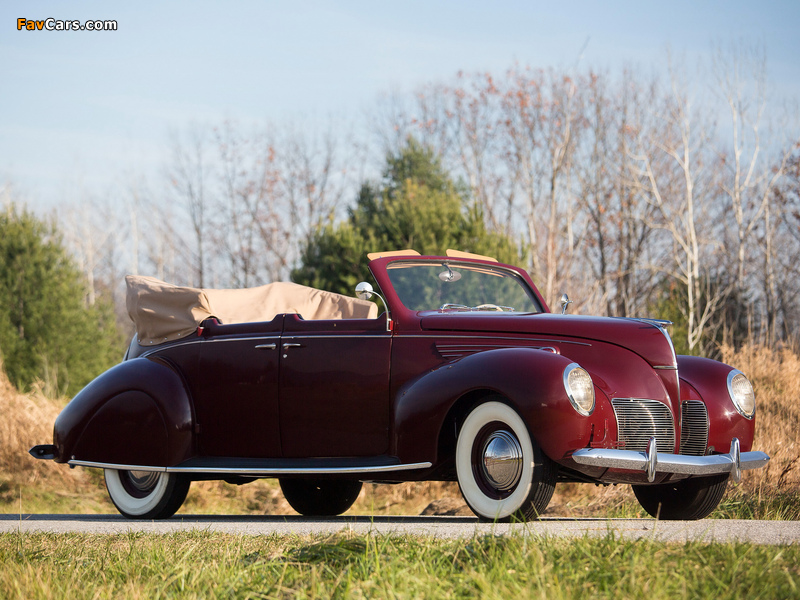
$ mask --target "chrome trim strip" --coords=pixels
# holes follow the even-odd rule
[[[407,338],[439,339],[468,340],[477,340],[481,339],[492,340],[502,340],[534,342],[540,343],[541,342],[552,344],[570,344],[591,347],[591,343],[580,342],[568,340],[531,338],[525,337],[504,337],[488,335],[477,335],[473,332],[468,332],[464,335],[442,335],[436,330],[430,330],[431,334],[405,334],[401,332],[395,333],[394,339]]]
[[[701,476],[728,473],[735,477],[738,471],[765,467],[770,458],[766,453],[758,451],[739,452],[738,439],[734,438],[731,447],[731,452],[727,454],[700,456],[694,456],[658,453],[648,457],[649,453],[615,449],[603,449],[595,448],[578,450],[571,456],[579,464],[597,467],[636,470],[648,473],[653,469],[652,473],[671,473]],[[650,465],[654,455],[655,465]]]
[[[660,330],[667,340],[672,353],[674,363],[672,364],[677,371],[677,356],[673,342],[667,328],[673,324],[671,321],[647,318],[633,318],[633,320],[650,324]]]
[[[231,468],[173,467],[167,468],[166,472],[187,473],[233,474],[254,476],[261,475],[313,474],[343,474],[380,473],[428,468],[432,466],[432,462],[423,462],[420,463],[378,466],[358,467],[299,468],[277,468],[268,470],[255,468]]]
[[[391,332],[387,332],[379,334],[335,334],[315,335],[309,332],[304,332],[288,331],[283,333],[281,337],[284,339],[307,339],[311,340],[316,339],[334,339],[351,338],[362,339],[367,338],[388,339],[392,338]]]
[[[276,339],[280,338],[281,333],[277,332],[269,335],[261,335],[257,336],[253,335],[239,337],[235,337],[237,334],[228,334],[230,337],[221,337],[203,338],[191,341],[190,343],[217,342],[246,341],[261,340]]]
[[[163,350],[187,345],[207,343],[211,342],[218,343],[236,341],[250,341],[279,339],[281,335],[279,331],[274,333],[259,335],[252,335],[244,337],[206,338],[193,337],[192,339],[184,339],[179,343],[150,347],[142,353],[137,355],[136,358],[143,358]],[[237,334],[229,334],[233,336]]]
[[[76,466],[122,470],[132,470],[175,473],[215,474],[253,476],[264,476],[298,474],[358,474],[381,473],[430,468],[433,463],[427,462],[378,466],[356,467],[302,468],[286,468],[264,469],[255,468],[175,467],[163,467],[106,463],[88,461],[72,460],[67,463],[71,466]]]
[[[653,369],[664,370],[670,370],[677,371],[679,367],[675,366],[656,365],[652,367]]]
[[[143,358],[168,348],[173,348],[179,346],[203,343],[216,343],[280,339],[281,337],[295,339],[299,338],[318,339],[333,339],[350,338],[363,339],[368,338],[391,339],[391,335],[386,333],[361,335],[355,334],[315,335],[304,332],[277,332],[266,335],[262,335],[241,337],[237,337],[238,334],[223,334],[230,337],[221,337],[186,339],[179,344],[172,344],[168,346],[162,345],[150,348],[138,355],[137,358]]]
[[[514,344],[469,343],[463,343],[459,344],[451,343],[443,343],[435,342],[436,349],[442,357],[448,359],[457,358],[482,352],[501,349],[528,349],[545,351],[554,354],[561,354],[554,346],[546,346]]]
[[[166,472],[168,467],[156,466],[130,465],[126,464],[106,463],[77,460],[73,459],[67,462],[71,466],[77,466],[121,470],[134,470],[156,472]]]

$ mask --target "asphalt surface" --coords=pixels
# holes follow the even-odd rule
[[[427,516],[309,518],[300,516],[253,516],[179,515],[163,521],[144,521],[128,520],[118,515],[0,514],[0,533],[31,532],[112,534],[135,532],[166,534],[180,531],[197,530],[242,535],[294,535],[327,534],[345,531],[383,535],[427,535],[443,538],[466,538],[485,535],[517,535],[566,537],[605,536],[609,534],[630,539],[649,539],[667,542],[701,541],[708,542],[751,542],[759,544],[795,544],[800,542],[800,521],[710,520],[695,521],[658,521],[651,519],[582,519],[548,518],[524,524],[482,523],[473,517]]]

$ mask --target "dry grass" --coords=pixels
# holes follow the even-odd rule
[[[797,439],[800,434],[800,355],[790,349],[774,350],[759,346],[747,346],[736,352],[729,348],[723,348],[723,360],[741,370],[750,378],[755,388],[757,401],[756,428],[754,448],[766,452],[772,458],[766,468],[748,474],[748,478],[743,478],[743,484],[749,491],[768,490],[792,491],[797,492],[800,488],[800,444]]]
[[[81,469],[68,469],[49,461],[35,460],[27,451],[36,444],[52,442],[52,429],[54,421],[65,402],[49,400],[38,388],[29,394],[21,394],[11,384],[0,367],[0,413],[3,417],[0,421],[0,504],[16,504],[23,490],[42,488],[47,490],[69,502],[71,497],[78,505],[85,496],[86,487],[92,485],[93,475]]]
[[[26,451],[35,444],[49,442],[52,438],[52,423],[65,402],[49,400],[39,391],[22,395],[14,389],[0,369],[0,486],[0,512],[115,512],[107,499],[99,470],[73,469],[47,461],[34,460]],[[758,404],[755,448],[767,452],[772,458],[767,469],[746,472],[740,484],[729,488],[728,498],[733,505],[754,498],[760,503],[771,498],[800,498],[800,444],[797,440],[800,429],[800,355],[789,350],[773,350],[762,347],[746,347],[738,351],[723,349],[724,361],[744,371],[755,385]],[[437,503],[430,509],[440,514],[471,514],[462,501],[457,485],[452,483],[427,482],[392,485],[366,485],[350,514],[420,514],[432,501]],[[219,482],[194,483],[181,513],[269,514],[293,514],[275,480],[262,480],[243,486],[234,486]],[[599,487],[583,484],[560,484],[546,514],[561,516],[618,516],[638,510],[628,486]]]

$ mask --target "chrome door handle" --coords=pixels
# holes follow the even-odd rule
[[[282,344],[283,350],[282,358],[287,358],[286,350],[289,348],[297,348],[302,347],[302,344],[298,343],[284,343]]]
[[[275,343],[271,343],[269,344],[263,344],[257,345],[256,344],[255,349],[276,349],[277,345]]]

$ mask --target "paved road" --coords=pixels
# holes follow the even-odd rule
[[[525,524],[502,524],[480,523],[475,517],[422,516],[406,517],[356,517],[310,518],[298,516],[231,516],[179,515],[165,521],[131,521],[117,515],[77,515],[15,514],[0,516],[0,533],[25,532],[86,533],[113,534],[130,532],[167,533],[186,530],[200,530],[245,535],[291,534],[297,535],[331,533],[347,530],[358,532],[394,535],[413,534],[448,538],[471,537],[475,535],[514,533],[535,536],[604,536],[611,532],[618,536],[634,539],[644,538],[672,542],[692,540],[724,542],[747,541],[763,544],[800,544],[800,521],[715,520],[660,522],[650,519],[582,519],[548,518]]]

